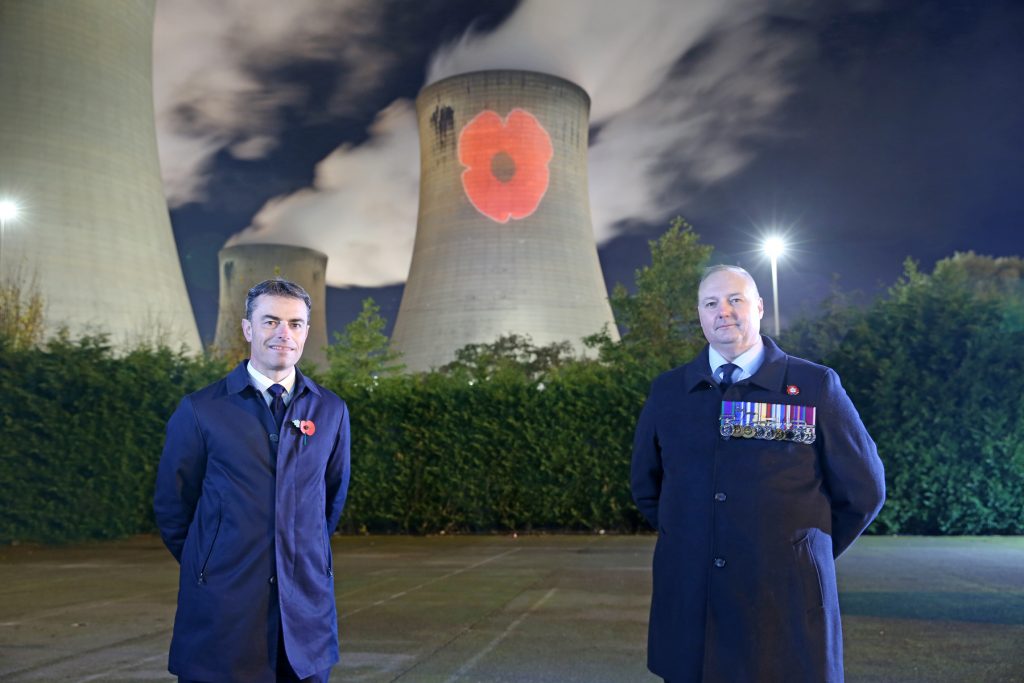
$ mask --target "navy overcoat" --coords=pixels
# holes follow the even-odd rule
[[[632,494],[641,512],[659,533],[653,560],[653,592],[649,626],[648,668],[675,683],[705,682],[816,683],[843,681],[841,630],[834,561],[875,518],[884,500],[884,471],[874,444],[833,370],[784,354],[772,340],[764,336],[765,360],[753,377],[729,386],[724,397],[731,400],[816,406],[817,437],[813,444],[720,437],[719,424],[723,394],[712,377],[707,348],[692,362],[659,376],[654,382],[636,429],[631,475]]]
[[[245,360],[225,378],[184,398],[168,422],[166,440],[157,476],[154,510],[163,541],[180,564],[178,603],[168,669],[180,677],[214,682],[271,683],[276,680],[278,637],[282,635],[292,668],[301,678],[329,668],[338,660],[338,640],[330,537],[340,518],[350,477],[349,416],[343,400],[299,373],[280,433],[261,393],[250,384]],[[291,421],[313,421],[315,433],[305,436]]]

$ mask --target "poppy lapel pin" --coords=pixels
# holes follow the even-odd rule
[[[794,385],[786,385],[786,391],[787,395],[792,396],[796,396],[800,394],[800,390],[798,386]]]
[[[302,420],[296,419],[291,422],[303,435],[303,444],[305,444],[308,437],[313,435],[315,432],[315,423],[311,420]]]

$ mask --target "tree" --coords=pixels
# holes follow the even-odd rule
[[[906,261],[904,274],[888,292],[864,311],[829,313],[834,318],[845,315],[845,330],[838,342],[825,349],[824,362],[837,370],[875,441],[886,467],[888,500],[874,529],[886,533],[1021,533],[1024,529],[1024,362],[1024,299],[1019,259],[994,259],[967,253],[939,261],[931,274],[921,272],[913,261]]]
[[[43,342],[44,330],[44,301],[34,281],[24,286],[18,277],[0,282],[0,344],[14,350],[22,350],[39,346]]]
[[[834,276],[831,292],[821,303],[816,305],[813,315],[804,309],[799,318],[782,330],[778,341],[780,346],[791,354],[821,363],[835,352],[848,334],[862,319],[866,312],[866,307],[857,304],[859,293],[852,294],[842,291],[838,284],[838,276]]]
[[[574,360],[571,344],[567,341],[557,342],[544,346],[535,346],[529,336],[512,334],[500,337],[494,342],[487,344],[469,344],[456,351],[456,359],[441,368],[440,372],[451,375],[463,374],[477,381],[486,380],[496,376],[518,375],[528,379],[535,380],[557,368]]]
[[[370,385],[379,377],[400,373],[405,367],[398,362],[400,354],[391,350],[388,338],[383,331],[386,327],[386,320],[379,315],[380,308],[371,297],[362,301],[362,310],[355,320],[348,324],[343,333],[335,333],[335,343],[327,346],[328,367],[325,380],[333,387],[343,388],[354,385]]]
[[[618,325],[624,329],[620,343],[614,343],[605,331],[588,339],[588,343],[599,348],[603,360],[627,366],[641,366],[650,371],[665,370],[690,360],[705,344],[696,311],[699,280],[712,252],[712,246],[700,244],[698,235],[684,219],[677,217],[669,229],[659,239],[650,241],[651,263],[637,270],[635,276],[636,292],[631,294],[621,283],[614,288],[610,300]]]

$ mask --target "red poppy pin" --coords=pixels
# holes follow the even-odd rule
[[[503,224],[512,219],[522,219],[534,213],[545,194],[549,184],[549,163],[553,156],[553,146],[549,134],[534,116],[523,109],[515,108],[504,118],[492,110],[484,110],[467,123],[460,132],[458,146],[459,161],[465,168],[461,177],[466,196],[478,211],[492,220]]]
[[[292,424],[303,434],[303,444],[307,442],[307,437],[312,436],[315,432],[315,423],[311,420],[292,420]]]
[[[786,393],[791,396],[795,396],[799,395],[800,391],[799,387],[795,385],[787,385],[786,389]]]

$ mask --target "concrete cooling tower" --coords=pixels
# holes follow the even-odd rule
[[[153,0],[0,0],[0,198],[19,204],[19,217],[6,221],[0,236],[0,273],[5,283],[35,284],[44,300],[47,331],[66,326],[73,334],[107,332],[116,348],[156,339],[178,349],[182,344],[197,352],[201,347],[171,228],[158,165],[152,89],[152,39],[155,5]]]
[[[587,164],[589,96],[575,84],[549,75],[518,71],[484,71],[455,76],[424,87],[416,101],[421,147],[420,200],[414,253],[391,343],[410,371],[428,370],[453,360],[455,351],[468,343],[489,343],[506,333],[529,335],[538,346],[566,340],[582,352],[581,338],[607,328],[617,338],[593,236],[588,195]]]
[[[293,281],[306,289],[312,300],[309,334],[304,347],[303,360],[312,362],[321,368],[327,367],[325,349],[328,343],[325,312],[326,286],[325,279],[327,255],[315,250],[296,246],[269,244],[244,244],[222,248],[218,253],[220,278],[219,311],[214,345],[216,350],[230,356],[245,357],[249,351],[241,330],[241,321],[245,314],[246,295],[251,287],[265,280],[278,277]]]

